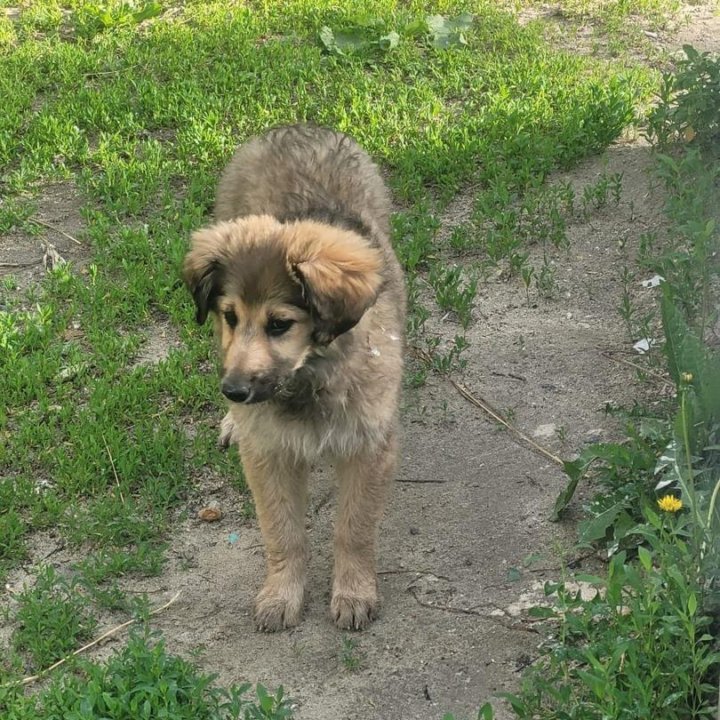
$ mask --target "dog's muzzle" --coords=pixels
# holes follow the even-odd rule
[[[273,395],[275,387],[275,383],[271,380],[267,378],[247,378],[238,374],[232,373],[223,378],[221,382],[221,391],[224,396],[233,402],[241,404],[252,404],[262,402],[267,400]]]

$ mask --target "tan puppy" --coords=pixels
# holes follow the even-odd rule
[[[298,124],[273,130],[240,146],[220,181],[216,206],[216,225],[193,233],[191,249],[185,260],[184,277],[196,303],[199,324],[212,312],[223,361],[222,391],[231,403],[221,430],[221,440],[237,442],[266,547],[267,578],[256,599],[255,617],[258,628],[272,631],[298,624],[302,612],[308,551],[305,533],[308,476],[311,464],[325,457],[334,463],[340,484],[335,534],[335,560],[331,612],[339,627],[359,629],[367,625],[377,611],[378,597],[375,563],[375,536],[396,462],[398,409],[403,363],[405,295],[402,273],[389,241],[389,197],[378,170],[364,151],[346,135],[322,128]]]

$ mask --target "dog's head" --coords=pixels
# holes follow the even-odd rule
[[[222,223],[193,233],[191,248],[185,259],[184,279],[195,300],[197,323],[204,323],[208,315],[213,314],[223,360],[222,392],[233,402],[252,403],[269,399],[284,385],[312,354],[355,326],[375,300],[381,284],[382,253],[356,232],[309,220],[281,223],[269,216],[252,216]]]

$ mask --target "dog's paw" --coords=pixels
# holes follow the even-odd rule
[[[334,592],[330,604],[331,613],[338,628],[352,630],[360,630],[365,628],[376,618],[379,606],[379,600],[376,593],[358,594]]]
[[[255,623],[258,630],[266,632],[274,632],[295,626],[300,622],[303,607],[304,591],[301,585],[292,585],[266,584],[257,596],[255,604]]]
[[[226,449],[232,444],[235,427],[234,421],[231,413],[229,411],[221,421],[220,430],[217,443],[219,448]]]

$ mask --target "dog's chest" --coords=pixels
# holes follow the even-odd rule
[[[325,391],[310,397],[304,405],[297,397],[293,404],[268,404],[238,409],[234,414],[241,445],[249,444],[256,452],[269,453],[281,452],[313,462],[324,456],[346,456],[351,455],[370,445],[380,442],[384,433],[377,420],[366,416],[347,393],[332,395]]]

